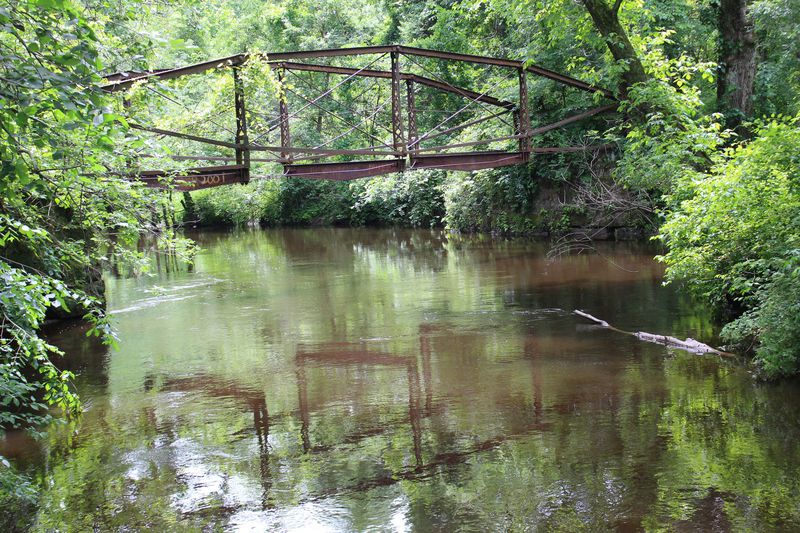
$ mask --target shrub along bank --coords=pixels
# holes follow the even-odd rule
[[[723,329],[723,337],[744,349],[754,348],[759,369],[768,377],[795,374],[800,370],[800,119],[776,119],[754,125],[755,139],[731,148],[708,173],[687,173],[678,182],[670,198],[671,207],[660,235],[670,250],[662,257],[667,264],[669,280],[683,280],[700,296],[728,310],[734,319]]]
[[[467,173],[450,173],[439,170],[420,170],[344,183],[297,179],[256,180],[246,185],[196,191],[182,200],[182,219],[186,225],[238,227],[256,223],[265,226],[306,226],[310,225],[440,227],[456,231],[535,236],[561,234],[577,228],[592,229],[589,233],[602,238],[612,238],[615,233],[600,229],[608,227],[634,229],[623,234],[644,236],[654,230],[643,217],[598,217],[578,203],[575,196],[581,185],[562,180],[537,178],[530,167],[520,166]]]

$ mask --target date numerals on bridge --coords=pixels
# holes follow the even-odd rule
[[[249,180],[249,172],[247,168],[243,166],[225,166],[221,167],[210,167],[198,169],[194,169],[193,173],[182,176],[176,176],[173,181],[175,189],[181,191],[189,191],[212,187],[237,183],[247,183]],[[163,181],[165,177],[163,172],[144,172],[140,178],[144,181],[151,187],[164,188],[166,184]]]
[[[192,176],[184,177],[182,181],[187,181],[186,186],[194,188],[208,187],[212,186],[223,185],[229,183],[231,175],[229,174],[212,174],[210,175],[205,175],[196,177]]]

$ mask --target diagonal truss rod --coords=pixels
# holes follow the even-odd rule
[[[282,71],[290,74],[306,88],[316,93],[322,93],[325,89],[316,86],[306,80],[291,70],[283,68],[281,63],[278,67]],[[280,122],[280,117],[272,117],[260,113],[249,111],[267,119],[267,127],[270,127]],[[332,115],[341,120],[347,123],[347,119],[335,114],[334,112],[323,107],[319,104],[315,102],[314,106],[322,111]],[[335,104],[339,107],[352,111],[349,107],[337,100],[330,94],[327,100]],[[292,90],[287,86],[283,88],[308,102],[312,101],[309,97],[305,96],[298,92]],[[373,87],[370,87],[355,97],[356,101]],[[384,128],[387,132],[391,133],[391,129]],[[357,69],[349,69],[354,72]],[[319,69],[315,72],[322,72]],[[355,113],[358,116],[363,116]]]
[[[362,124],[376,115],[377,111],[367,116],[357,115],[362,119],[359,123],[354,123],[329,110],[328,110],[314,102],[313,106],[345,123],[345,124],[351,128],[346,132],[358,131],[366,135],[375,141],[378,142],[391,149],[392,147],[379,138],[361,127]],[[308,102],[312,101],[306,96],[287,87],[287,92],[295,95]],[[378,111],[387,105],[385,104],[378,108]]]
[[[424,138],[431,139],[466,128],[470,126],[478,124],[509,113],[512,111],[510,110],[505,110],[498,112],[469,121],[435,133],[431,133]],[[419,141],[410,144],[409,147],[410,148]]]
[[[409,74],[406,78],[417,82],[419,84],[468,98],[474,98],[476,101],[504,108],[511,109],[515,107],[514,103],[495,98],[486,94],[480,94],[474,91],[462,88],[443,81],[413,74]]]
[[[360,127],[365,121],[375,116],[375,114],[367,116],[354,113],[360,118],[362,118],[362,121],[356,124],[334,112],[325,108],[318,103],[314,103],[313,106],[325,113],[334,117],[349,126],[353,129],[357,130],[389,148],[391,148],[391,146],[387,144],[381,139]],[[304,95],[287,87],[286,86],[287,91],[297,96],[307,102],[311,102],[311,99]]]
[[[154,133],[160,135],[174,137],[223,147],[237,149],[243,146],[235,143],[226,142],[195,135],[188,134],[157,128],[144,126],[134,123],[129,123],[129,126],[134,129]],[[249,146],[249,148],[254,148],[253,146]]]
[[[365,66],[348,76],[326,91],[314,99],[313,103],[317,102],[351,79],[358,75],[361,72],[385,57],[386,54],[382,54]],[[301,112],[309,107],[313,104],[309,102],[298,110],[281,119],[280,123],[286,122],[290,119],[296,117]],[[253,142],[257,141],[258,139],[274,130],[278,125],[272,127],[266,132],[255,139]]]
[[[409,58],[409,61],[421,69],[432,78],[428,78],[418,77],[418,82],[423,79],[432,83],[428,84],[431,87],[450,91],[460,95],[466,98],[470,98],[480,103],[485,108],[482,102],[493,103],[485,99],[487,91],[481,94],[476,93],[473,91],[466,91],[443,80],[419,62],[412,58]],[[515,109],[517,106],[511,102],[499,101],[504,103],[499,107],[504,107],[508,109]],[[513,125],[502,119],[500,120],[510,127]],[[501,82],[497,82],[490,90],[498,86]]]
[[[351,128],[331,139],[315,147],[316,148],[321,148],[347,135],[355,130],[364,131],[360,129],[360,125],[376,116],[380,111],[388,105],[392,101],[386,101],[375,109],[374,112],[370,115],[362,118],[362,121],[357,125],[352,126]],[[382,145],[383,144],[388,148],[392,149],[392,147],[376,138]]]
[[[550,124],[532,129],[530,132],[530,136],[540,135],[544,133],[564,126],[584,119],[595,115],[613,111],[618,107],[616,103],[603,106],[597,107]]]
[[[168,95],[156,90],[149,86],[145,86],[148,90],[161,97],[173,103],[182,107],[187,111],[193,114],[197,111],[190,108],[186,105]],[[203,120],[205,120],[230,133],[235,135],[235,132],[229,128],[228,128],[209,118]],[[191,125],[195,125],[198,123],[195,122]]]
[[[286,70],[307,88],[313,91],[320,92],[324,90],[321,88],[317,87],[291,70],[287,69]],[[355,112],[349,107],[332,96],[329,96],[327,101],[329,101],[341,108],[343,108],[351,112],[360,118],[365,116]],[[320,106],[321,110],[326,112],[347,123],[346,119],[331,111]],[[369,91],[375,88],[371,86],[357,95],[353,101],[357,101]],[[391,134],[392,133],[391,129],[379,124],[374,125]],[[294,93],[303,98],[308,98],[296,93]]]
[[[479,101],[475,99],[470,99],[470,101],[461,108],[446,118],[427,132],[410,144],[409,147],[420,144],[424,140],[425,140],[438,128],[444,125],[470,107]],[[505,78],[500,80],[481,94],[485,94],[507,80]]]

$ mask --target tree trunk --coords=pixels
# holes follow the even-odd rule
[[[720,69],[717,86],[718,108],[725,112],[744,115],[748,115],[752,112],[753,96],[756,67],[756,46],[754,30],[748,16],[746,0],[720,0],[718,23],[720,35]],[[737,123],[741,116],[734,119]]]
[[[613,6],[609,6],[605,0],[581,0],[592,19],[595,26],[605,40],[610,51],[615,60],[626,65],[627,69],[623,74],[623,86],[620,92],[625,93],[629,87],[636,83],[646,81],[647,76],[639,58],[619,20],[618,13],[622,0],[617,0]]]

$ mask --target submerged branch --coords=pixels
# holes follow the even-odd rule
[[[594,322],[602,327],[607,328],[611,327],[607,322],[599,319],[587,313],[583,312],[579,310],[574,310],[573,313]]]
[[[630,332],[618,329],[612,326],[605,321],[579,310],[574,310],[573,313],[597,324],[601,327],[610,329],[627,335],[631,335],[643,341],[684,350],[688,352],[700,355],[711,353],[732,358],[733,354],[719,350],[696,340],[689,338],[682,340],[675,337],[664,335],[658,335],[645,332]]]

